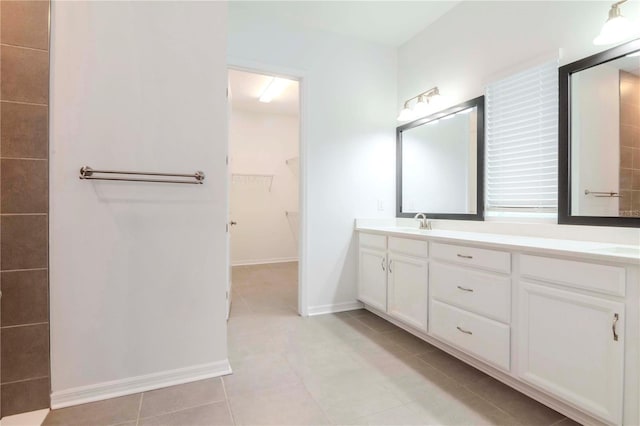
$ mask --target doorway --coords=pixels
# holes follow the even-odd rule
[[[302,189],[300,174],[300,83],[297,79],[252,70],[229,68],[229,77],[229,295],[228,318],[248,310],[272,309],[303,314],[299,274],[301,227],[300,212]],[[253,298],[260,303],[252,305]]]

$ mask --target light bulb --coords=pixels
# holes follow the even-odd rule
[[[613,44],[632,36],[637,30],[634,26],[628,19],[621,15],[620,10],[618,5],[614,4],[609,12],[609,17],[603,26],[601,32],[592,42],[596,45],[602,45]]]
[[[397,121],[411,121],[415,119],[416,117],[415,113],[411,109],[406,106],[400,111],[398,118],[397,116]]]
[[[415,116],[418,117],[422,117],[428,115],[429,111],[429,102],[427,97],[423,95],[421,95],[418,99],[418,100],[413,110]]]

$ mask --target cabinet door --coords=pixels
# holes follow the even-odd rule
[[[366,304],[378,309],[386,312],[387,302],[387,288],[386,255],[385,251],[374,250],[366,248],[360,248],[359,253],[358,297],[358,299]]]
[[[427,260],[400,255],[390,252],[389,257],[388,278],[389,282],[388,289],[388,313],[394,317],[416,328],[426,332],[427,328],[428,285]]]
[[[521,282],[519,299],[518,358],[516,363],[519,376],[524,380],[608,422],[621,425],[622,418],[624,351],[624,303],[617,302],[525,282]]]

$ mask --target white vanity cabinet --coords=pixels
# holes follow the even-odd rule
[[[393,317],[421,331],[427,332],[428,269],[427,254],[427,241],[422,241],[389,237],[388,257],[389,261],[388,268],[388,288],[387,313]]]
[[[429,299],[430,319],[430,334],[466,352],[479,359],[505,371],[510,370],[510,355],[511,271],[511,253],[468,246],[431,243],[431,267],[429,279],[430,295]]]
[[[386,236],[361,233],[359,239],[359,252],[358,299],[362,302],[366,304],[382,311],[386,311],[387,305],[387,273]]]
[[[612,255],[603,248],[602,253],[594,254],[593,243],[474,233],[441,231],[427,232],[360,229],[358,298],[371,311],[505,383],[583,424],[614,425],[640,425],[640,260],[626,255]]]
[[[395,318],[421,331],[427,332],[428,269],[427,256],[427,241],[390,237],[385,236],[361,233],[359,243],[359,264],[358,299],[367,305],[386,313]]]
[[[519,321],[519,337],[517,345],[518,363],[517,373],[520,378],[534,386],[548,392],[593,415],[613,424],[621,424],[623,411],[625,336],[625,305],[623,300],[598,294],[600,292],[607,294],[618,291],[624,293],[624,268],[607,265],[570,261],[534,256],[523,255],[521,261],[521,274],[518,309]],[[592,291],[578,291],[574,288],[585,288]]]

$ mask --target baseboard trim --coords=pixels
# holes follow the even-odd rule
[[[350,302],[345,302],[333,304],[323,305],[308,307],[308,316],[312,316],[325,314],[341,312],[353,310],[361,309],[365,306],[361,302],[355,301]]]
[[[171,370],[123,379],[74,388],[51,393],[51,408],[55,409],[113,398],[180,384],[226,375],[232,373],[230,362],[226,359],[222,361]]]
[[[288,258],[275,258],[271,259],[253,260],[249,260],[234,262],[232,262],[232,266],[245,266],[258,265],[276,263],[280,263],[295,262],[299,261],[298,257],[290,257]]]

